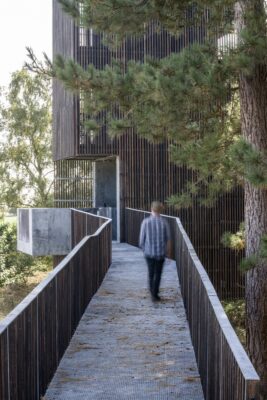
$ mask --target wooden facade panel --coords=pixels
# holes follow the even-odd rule
[[[192,225],[188,224],[188,217],[184,218],[179,213],[175,213],[181,220],[185,227],[187,226],[187,232],[201,261],[203,264],[220,298],[225,299],[241,298],[244,294],[244,275],[239,270],[239,265],[242,255],[233,250],[224,248],[220,241],[221,236],[219,234],[216,241],[210,232],[208,223],[205,224],[205,229],[201,230],[198,237],[195,230],[191,231]],[[138,238],[142,221],[149,214],[145,212],[126,210],[125,219],[125,241],[130,244],[138,246]],[[221,230],[221,234],[227,230],[227,226],[222,224],[217,228]],[[183,253],[180,258],[181,262],[188,263],[187,259],[183,260]],[[172,238],[176,237],[175,229],[173,227],[172,232]],[[168,222],[172,227],[172,217]],[[171,214],[172,210],[167,209],[167,213]],[[176,249],[177,253],[183,249]],[[188,273],[187,269],[181,273]],[[232,230],[237,229],[238,225]],[[193,242],[197,237],[196,243]],[[178,264],[178,269],[181,267]],[[181,284],[184,284],[182,279]]]
[[[81,239],[87,235],[87,222],[86,217],[83,217],[83,215],[72,210],[71,212],[72,216],[72,247],[73,247],[78,243],[82,240]],[[96,230],[97,229],[93,230],[96,231]]]
[[[99,259],[100,255],[98,251],[94,251],[97,249],[98,249],[98,238],[96,237],[92,237],[90,243],[90,249],[91,249],[93,253],[93,257],[92,262],[91,262],[89,267],[92,271],[92,277],[93,291],[92,295],[96,294],[95,293],[95,288],[98,287],[99,283],[103,281],[102,280],[101,277],[102,273],[97,267],[99,264]]]
[[[37,300],[33,300],[14,322],[10,324],[8,331],[9,371],[10,393],[10,400],[35,400],[39,394],[38,381],[38,367],[37,358],[38,356],[37,341],[38,334],[37,329]]]
[[[60,82],[54,79],[53,84],[53,154],[54,160],[69,157],[73,157],[77,152],[77,115],[78,105],[77,98],[71,93],[65,90]],[[77,42],[78,44],[77,30],[72,20],[67,14],[63,13],[57,0],[53,0],[53,57],[55,57],[58,53],[67,58],[73,58],[77,59]]]
[[[239,263],[244,254],[224,247],[221,243],[222,234],[227,231],[236,232],[243,217],[244,208],[243,203],[243,192],[241,188],[237,188],[232,192],[220,197],[214,207],[210,208],[200,206],[195,203],[192,208],[179,210],[166,206],[165,210],[166,214],[179,216],[187,231],[203,264],[207,270],[219,294],[225,298],[231,298],[233,284],[239,288],[237,297],[243,296],[244,290],[244,278],[239,270]],[[190,178],[190,173],[184,168],[179,168],[169,162],[166,145],[152,145],[144,141],[138,152],[137,138],[131,140],[126,146],[132,146],[132,150],[124,150],[120,157],[120,205],[122,210],[126,207],[149,210],[151,202],[156,199],[164,202],[171,194],[181,193],[186,183]],[[89,187],[94,182],[88,179],[86,183],[87,187],[81,191],[78,186],[71,190],[69,184],[67,193],[64,187],[64,177],[68,171],[59,165],[63,162],[59,162],[57,168],[59,175],[63,169],[63,174],[57,177],[56,206],[68,206],[80,208],[82,206],[92,207],[92,195],[89,199],[87,194],[93,192]],[[125,221],[122,214],[121,222],[122,241],[124,238],[124,225]],[[63,163],[84,163],[84,160],[70,160]],[[67,183],[71,183],[72,175],[67,178]]]
[[[221,339],[222,335],[216,316],[214,319],[213,311],[208,303],[208,312],[206,316],[208,327],[207,336],[207,341],[208,345],[207,350],[207,357],[206,380],[206,395],[205,397],[207,400],[218,399],[222,398],[226,400],[224,396],[220,396],[220,392],[222,388],[221,383],[222,375],[222,354]],[[226,348],[223,349],[226,351]]]
[[[90,208],[94,205],[92,204],[93,194],[93,175],[92,162],[88,160],[62,160],[55,163],[54,195],[54,201],[55,207],[64,208],[71,208],[73,207],[83,209]]]
[[[102,226],[107,220],[105,217],[102,217],[79,210],[71,209],[72,221],[72,248],[82,240],[85,236],[92,235],[98,230],[98,228]]]
[[[55,372],[59,362],[58,353],[57,321],[57,315],[56,280],[50,282],[38,296],[38,350],[39,354],[38,358],[39,370],[39,377],[40,395],[44,395],[48,385],[52,378]]]
[[[83,282],[82,289],[81,294],[80,292],[81,300],[81,306],[82,314],[83,314],[92,297],[93,288],[92,283],[92,272],[90,259],[91,249],[90,251],[88,247],[81,250],[80,255],[80,259],[81,271],[80,275]]]
[[[10,392],[9,383],[9,360],[8,347],[9,349],[8,342],[8,329],[7,329],[1,334],[0,339],[0,399],[4,400],[5,399],[9,400],[9,390]]]
[[[100,114],[99,119],[104,124],[98,136],[94,137],[83,128],[83,122],[86,118],[82,92],[77,103],[71,95],[61,92],[60,88],[55,90],[54,115],[58,128],[54,126],[56,170],[56,207],[89,207],[84,195],[81,199],[78,187],[71,193],[61,180],[65,173],[60,160],[75,158],[77,163],[108,156],[118,156],[120,163],[120,180],[121,240],[125,239],[124,232],[125,222],[123,209],[127,207],[148,210],[153,200],[165,201],[170,195],[182,193],[187,182],[192,180],[192,173],[185,168],[177,167],[170,161],[167,142],[160,144],[152,144],[140,137],[131,129],[119,138],[113,139],[109,138],[105,121],[105,111]],[[71,21],[61,10],[59,4],[54,0],[54,53],[60,53],[67,57],[74,57],[85,69],[90,63],[100,70],[107,64],[112,64],[112,59],[119,60],[126,66],[127,61],[132,60],[144,62],[147,56],[161,59],[173,52],[177,53],[194,42],[202,42],[205,35],[205,26],[200,23],[199,26],[185,29],[179,36],[170,35],[166,30],[160,29],[156,22],[150,23],[143,37],[129,37],[115,50],[111,50],[103,44],[103,34],[97,34],[93,31],[75,28]],[[220,197],[214,207],[208,208],[194,204],[192,209],[183,209],[178,212],[172,207],[166,207],[166,214],[179,216],[212,280],[221,296],[231,298],[233,293],[232,288],[233,284],[239,287],[238,298],[244,294],[244,281],[238,269],[239,263],[243,255],[224,248],[221,243],[221,236],[226,231],[235,232],[244,218],[243,191],[239,188]],[[61,122],[58,113],[63,113]],[[65,201],[70,195],[74,198]]]
[[[66,349],[72,335],[92,295],[98,289],[98,285],[102,280],[111,262],[111,221],[99,217],[99,229],[93,236],[84,238],[49,276],[34,289],[0,324],[0,400],[39,400],[43,396],[52,377]],[[86,222],[87,214],[82,212],[81,214]]]
[[[189,324],[192,341],[201,378],[204,395],[206,400],[251,400],[256,398],[257,388],[259,378],[237,337],[220,303],[213,286],[198,257],[179,219],[164,216],[173,229],[174,254],[179,274],[182,294]],[[127,221],[136,221],[140,222],[148,214],[138,210],[126,209]],[[139,229],[133,229],[136,235],[134,239],[132,228],[126,230],[127,236],[131,242],[138,242]]]
[[[77,145],[76,141],[78,136],[74,134],[77,132],[77,128],[75,116],[77,112],[76,113],[77,102],[72,94],[66,92],[61,83],[54,80],[53,85],[53,131],[57,133],[53,137],[53,156],[54,160],[60,159],[63,153],[67,158],[72,157],[76,154],[77,150],[76,149]]]
[[[202,306],[195,310],[194,317],[198,318],[195,320],[195,324],[198,325],[198,335],[194,337],[193,343],[196,355],[196,357],[201,377],[206,374],[208,351],[207,353],[208,346],[209,330],[207,318],[209,305],[208,305],[207,301],[203,301],[204,291],[204,287],[199,280],[197,283],[197,288],[199,293],[196,299]],[[207,384],[206,380],[202,379],[202,385],[204,394],[207,392]],[[198,315],[195,314],[198,313]]]
[[[71,338],[73,334],[83,313],[81,305],[82,301],[82,297],[83,291],[81,290],[82,286],[83,278],[81,272],[82,267],[81,264],[82,259],[81,258],[81,251],[75,255],[75,257],[70,264],[70,268],[69,272],[70,276],[70,290],[69,295],[72,300],[70,303],[70,330]]]
[[[73,291],[72,286],[71,278],[72,274],[70,272],[71,266],[70,262],[65,268],[58,273],[56,281],[57,289],[57,297],[56,301],[57,305],[57,339],[58,359],[61,359],[68,345],[71,338],[72,328],[71,324],[72,312],[72,306],[71,308],[72,298],[71,296]],[[64,301],[61,300],[64,299]]]
[[[112,50],[103,43],[105,34],[97,33],[91,29],[87,30],[83,28],[75,27],[69,16],[63,13],[57,0],[53,0],[53,55],[60,54],[67,58],[72,57],[86,69],[90,63],[98,69],[102,69],[107,65],[111,65],[114,59],[126,66],[129,60],[144,62],[147,57],[161,59],[172,53],[176,53],[193,43],[202,41],[205,34],[205,27],[200,22],[200,26],[186,29],[179,35],[172,35],[159,26],[157,22],[151,22],[142,37],[129,36],[118,48]],[[106,116],[105,112],[100,113],[99,120],[103,126],[96,138],[84,129],[83,123],[87,118],[84,112],[83,94],[78,100],[63,90],[59,83],[55,81],[54,94],[54,117],[55,121],[54,128],[54,159],[58,160],[76,157],[86,157],[94,155],[118,155],[128,147],[124,139],[112,139],[108,136],[107,128],[105,124]],[[129,143],[134,135],[134,131],[130,130],[125,135]],[[138,139],[138,148],[141,148],[142,139]],[[120,111],[114,109],[115,114]]]

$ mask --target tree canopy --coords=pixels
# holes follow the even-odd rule
[[[259,187],[266,186],[267,180],[266,152],[257,149],[241,136],[239,91],[239,75],[243,74],[248,77],[253,75],[255,65],[265,63],[266,48],[265,23],[265,11],[262,1],[244,2],[242,21],[246,20],[246,24],[239,36],[239,45],[233,47],[232,42],[224,43],[223,56],[219,54],[218,43],[220,36],[237,33],[238,19],[238,8],[235,1],[212,2],[208,1],[169,1],[145,1],[141,2],[123,1],[79,1],[59,0],[65,10],[77,19],[82,26],[91,27],[97,30],[120,35],[121,39],[130,34],[144,34],[147,25],[151,19],[156,19],[176,36],[188,25],[196,27],[199,21],[204,19],[207,29],[206,37],[203,43],[195,43],[178,54],[173,54],[161,60],[147,59],[145,63],[130,61],[126,69],[122,63],[116,62],[102,70],[96,70],[91,64],[86,71],[72,60],[65,60],[59,55],[55,60],[54,73],[70,89],[83,92],[87,114],[92,118],[85,123],[89,133],[93,130],[98,131],[97,116],[102,109],[110,110],[108,116],[109,134],[114,135],[122,134],[130,127],[134,127],[139,134],[153,141],[169,139],[171,143],[170,149],[173,161],[180,165],[185,164],[195,172],[195,181],[186,186],[184,193],[169,200],[177,206],[188,206],[195,197],[206,205],[213,203],[217,195],[246,179]],[[114,113],[114,104],[120,107],[120,113]]]
[[[0,165],[1,181],[0,185],[1,191],[0,198],[2,207],[41,206],[48,206],[52,204],[52,194],[53,170],[51,146],[52,135],[51,128],[51,86],[50,82],[47,78],[32,74],[24,70],[13,73],[10,84],[7,90],[2,92],[2,102],[0,110],[0,127],[2,132],[2,136],[0,146]]]

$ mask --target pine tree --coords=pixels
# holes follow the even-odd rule
[[[267,167],[266,163],[267,147],[267,51],[265,0],[244,0],[237,2],[233,0],[167,0],[59,0],[64,10],[70,14],[82,25],[109,34],[121,41],[128,34],[142,34],[151,20],[157,21],[176,36],[186,26],[197,26],[200,21],[205,23],[207,30],[204,43],[196,43],[180,53],[161,60],[148,60],[144,63],[129,62],[126,70],[118,63],[99,71],[91,66],[85,71],[72,60],[65,60],[59,56],[52,71],[69,89],[83,91],[88,114],[93,118],[86,123],[89,130],[99,129],[95,118],[102,109],[110,109],[109,118],[110,134],[122,133],[130,126],[134,126],[138,133],[153,141],[169,138],[172,143],[171,150],[175,163],[185,164],[194,171],[195,181],[189,184],[182,196],[170,200],[181,205],[190,203],[195,196],[208,205],[220,193],[242,182],[245,190],[245,221],[246,251],[248,256],[258,253],[262,236],[267,233]],[[246,292],[248,336],[248,349],[252,360],[262,380],[262,392],[267,391],[267,264],[265,258],[258,258],[257,265],[247,273]],[[234,39],[236,45],[227,47],[220,45],[219,37]],[[111,104],[120,106],[120,119],[112,111]]]

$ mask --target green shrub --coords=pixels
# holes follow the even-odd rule
[[[240,299],[238,300],[234,300],[222,301],[223,306],[226,313],[242,344],[245,346],[246,342],[246,318],[245,301],[244,299]]]
[[[16,250],[17,242],[17,231],[16,224],[12,223],[6,223],[2,222],[0,225],[0,287],[1,287],[7,284],[25,282],[27,278],[33,274],[35,259],[32,257],[23,253],[21,253]]]

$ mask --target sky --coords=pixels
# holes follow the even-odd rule
[[[8,86],[10,79],[11,73],[22,68],[23,64],[27,60],[26,53],[26,46],[32,47],[39,59],[44,51],[51,59],[52,51],[52,0],[0,0],[0,86]]]

